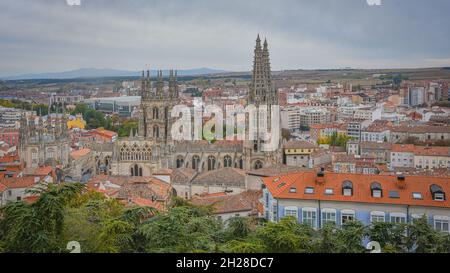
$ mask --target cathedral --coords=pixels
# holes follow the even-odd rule
[[[43,166],[49,166],[65,168],[69,166],[70,142],[67,127],[67,118],[64,109],[62,113],[55,113],[42,117],[43,116],[32,117],[22,116],[20,128],[20,138],[19,153],[23,164],[29,168],[35,168]]]
[[[141,84],[141,102],[139,116],[139,127],[137,132],[131,132],[129,138],[120,138],[114,145],[110,170],[110,174],[115,175],[150,176],[161,168],[189,168],[199,173],[224,168],[237,168],[247,170],[253,170],[281,163],[281,143],[278,143],[278,149],[271,151],[262,151],[262,140],[220,140],[209,142],[205,140],[191,141],[177,141],[172,139],[170,131],[175,121],[171,116],[171,109],[176,105],[180,104],[180,99],[177,81],[177,72],[172,70],[169,75],[167,86],[163,79],[162,71],[158,71],[156,82],[151,80],[149,71],[142,73]],[[270,106],[278,104],[277,93],[272,81],[268,44],[266,39],[262,45],[258,34],[254,51],[252,78],[247,99],[247,104],[252,104],[256,106],[268,105],[270,124]]]

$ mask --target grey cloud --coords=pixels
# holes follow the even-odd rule
[[[395,67],[449,65],[450,53],[450,34],[447,25],[450,0],[383,0],[383,6],[369,7],[364,0],[320,0],[310,1],[288,0],[275,1],[251,0],[242,1],[234,0],[172,0],[158,1],[132,0],[128,1],[110,0],[83,0],[80,7],[68,7],[63,0],[1,0],[0,8],[0,75],[35,72],[57,71],[85,67],[100,67],[136,70],[148,65],[160,68],[176,68],[209,67],[233,70],[246,70],[250,69],[255,36],[258,31],[269,39],[273,69],[278,69],[354,67]]]

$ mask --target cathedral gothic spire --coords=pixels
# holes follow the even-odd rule
[[[272,80],[270,64],[270,60],[267,39],[264,40],[263,47],[261,45],[261,41],[259,33],[256,40],[256,45],[254,51],[254,56],[252,76],[252,80],[250,84],[250,89],[248,99],[248,103],[257,105],[264,104],[272,104],[277,102],[276,95],[275,91],[273,87]]]
[[[162,98],[163,96],[164,83],[163,80],[163,74],[162,70],[159,70],[158,73],[157,85],[156,96],[158,98]]]

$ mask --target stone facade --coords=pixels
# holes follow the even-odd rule
[[[171,138],[171,128],[175,120],[171,116],[171,109],[180,103],[176,72],[170,71],[167,89],[164,83],[162,71],[158,71],[156,87],[152,88],[149,70],[146,75],[142,72],[141,89],[141,103],[139,115],[139,127],[138,132],[132,132],[128,138],[120,138],[114,144],[110,169],[109,173],[114,175],[150,176],[157,170],[161,168],[190,168],[198,172],[210,171],[226,167],[253,170],[280,163],[281,159],[280,143],[275,151],[262,151],[261,147],[264,143],[260,140],[253,141],[218,141],[214,142],[200,141],[181,142],[175,141]],[[254,53],[253,76],[249,87],[248,102],[256,106],[268,105],[269,119],[271,106],[278,104],[277,92],[273,85],[270,66],[268,46],[267,41],[261,47],[261,41],[258,35]],[[270,131],[270,123],[267,127]]]

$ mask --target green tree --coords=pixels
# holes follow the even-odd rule
[[[6,252],[35,252],[39,253],[50,252],[60,252],[63,246],[60,239],[63,231],[64,215],[64,210],[66,205],[80,194],[84,186],[80,184],[67,184],[57,185],[50,184],[46,187],[40,187],[33,190],[29,193],[40,194],[39,198],[36,202],[29,204],[21,201],[10,203],[1,209],[3,216],[0,222],[0,227]]]
[[[402,252],[406,250],[406,245],[405,247],[406,239],[406,224],[401,223],[379,222],[374,222],[368,229],[368,235],[372,241],[376,241],[380,243],[383,252]]]
[[[311,252],[313,248],[313,244],[311,239],[314,233],[313,229],[306,225],[302,225],[298,224],[297,219],[293,217],[286,217],[281,219],[279,223],[269,222],[263,227],[256,230],[256,238],[263,242],[265,252],[286,253],[306,253]]]

